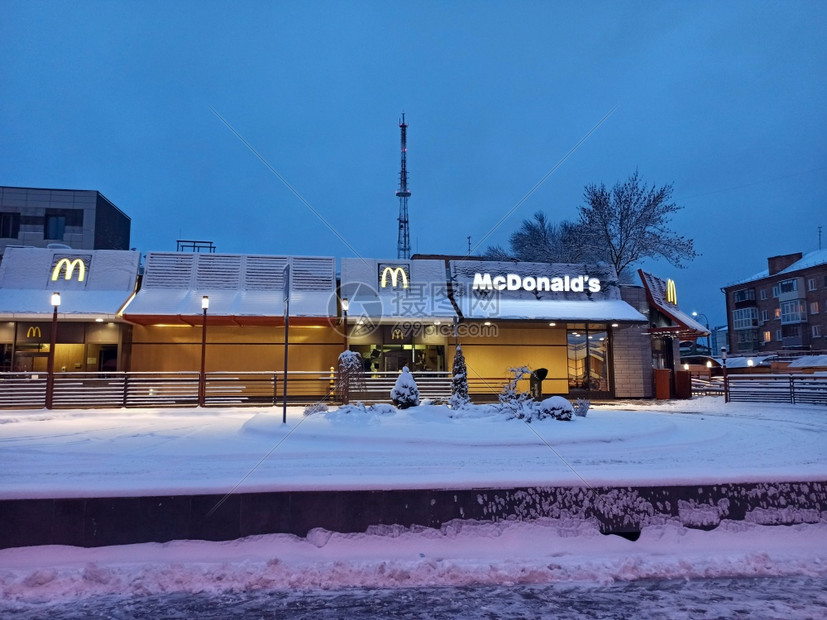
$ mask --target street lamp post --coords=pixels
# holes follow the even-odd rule
[[[722,347],[721,352],[723,375],[724,387],[725,403],[729,402],[728,386],[727,365],[727,351],[726,347]]]
[[[708,355],[712,356],[711,341],[711,332],[709,324],[709,319],[705,314],[692,311],[692,317],[703,317],[705,322],[705,326],[708,333],[707,336],[707,345]]]
[[[341,305],[343,316],[344,347],[344,350],[347,351],[349,347],[348,336],[348,322],[349,298],[341,298]]]
[[[53,307],[53,311],[49,353],[47,365],[47,380],[45,400],[45,407],[50,410],[53,405],[55,353],[56,341],[58,308],[61,302],[61,297],[59,292],[55,292],[51,294],[50,302]]]
[[[201,360],[199,380],[198,403],[199,408],[205,406],[206,377],[205,372],[206,348],[207,318],[207,313],[209,306],[209,297],[204,295],[201,304],[203,313],[202,324]]]

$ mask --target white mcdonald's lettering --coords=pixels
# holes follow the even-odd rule
[[[57,281],[59,278],[60,270],[64,268],[64,280],[70,280],[76,267],[78,270],[78,281],[81,282],[85,280],[86,270],[86,266],[83,260],[79,258],[71,259],[63,258],[58,261],[53,270],[51,278],[52,281]]]
[[[408,288],[408,277],[404,268],[400,266],[396,267],[385,267],[382,272],[380,282],[380,286],[383,288],[387,287],[388,276],[390,276],[391,286],[396,287],[399,279],[401,279],[402,287],[406,289]]]
[[[672,304],[677,305],[677,296],[675,282],[671,279],[667,279],[666,296],[666,301]]]
[[[30,326],[27,331],[26,338],[34,338],[32,337],[40,338],[42,337],[42,333],[39,326]]]

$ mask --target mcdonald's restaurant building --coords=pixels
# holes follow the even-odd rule
[[[8,247],[0,264],[0,372],[46,372],[51,343],[52,327],[56,325],[55,366],[56,371],[81,372],[113,371],[127,367],[131,326],[124,321],[121,312],[135,291],[141,253],[135,251],[46,249]],[[56,317],[51,298],[54,292],[60,293]]]
[[[200,368],[203,326],[206,319],[206,368],[207,372],[281,372],[287,359],[288,370],[326,374],[346,348],[361,353],[366,372],[398,372],[404,365],[419,373],[450,372],[457,346],[461,345],[467,363],[472,396],[492,398],[508,378],[508,368],[527,366],[547,370],[543,393],[602,398],[652,397],[653,341],[650,333],[654,279],[640,287],[620,285],[611,266],[500,262],[417,255],[411,261],[341,258],[339,277],[335,257],[148,252],[139,283],[140,253],[123,251],[80,251],[9,248],[0,266],[0,341],[3,370],[45,370],[51,325],[50,292],[61,292],[56,351],[56,370],[194,371]],[[660,321],[670,311],[680,319],[676,305],[664,301]]]

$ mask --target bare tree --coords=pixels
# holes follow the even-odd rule
[[[636,170],[625,182],[617,182],[610,191],[603,185],[588,185],[584,192],[585,206],[580,206],[580,219],[581,241],[586,242],[597,257],[613,264],[620,277],[627,276],[629,267],[645,258],[664,258],[676,267],[682,267],[684,261],[691,260],[697,256],[692,240],[677,234],[670,227],[670,216],[683,208],[672,202],[672,185],[668,184],[658,188],[654,186],[646,187]]]

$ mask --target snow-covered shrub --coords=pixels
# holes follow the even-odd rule
[[[580,398],[575,401],[574,406],[574,415],[580,417],[586,417],[588,411],[590,407],[590,400]]]
[[[306,406],[303,412],[305,416],[311,415],[315,413],[326,413],[328,410],[328,405],[322,402],[319,402],[314,404]]]
[[[467,368],[464,356],[461,347],[457,346],[452,369],[452,394],[450,400],[450,405],[453,410],[458,410],[468,405],[470,401],[468,394],[468,385]]]
[[[518,384],[520,380],[527,379],[531,373],[530,369],[526,366],[511,368],[508,371],[513,375],[509,381],[498,396],[500,411],[504,413],[510,418],[527,419],[531,419],[534,413],[535,403],[528,392],[520,392],[518,389]]]
[[[411,407],[419,405],[420,399],[419,389],[414,379],[407,366],[404,366],[397,379],[394,388],[391,390],[390,395],[393,403],[402,410]]]
[[[397,412],[396,408],[391,405],[383,403],[378,403],[370,405],[365,405],[361,402],[357,402],[356,404],[347,404],[332,412],[332,414],[355,414],[384,415],[389,415]]]
[[[340,354],[338,360],[338,371],[336,375],[336,395],[338,400],[343,403],[348,403],[351,391],[357,391],[363,388],[364,384],[363,362],[361,355],[357,352],[348,350]]]
[[[536,419],[541,420],[541,419],[550,418],[557,420],[570,421],[574,413],[574,409],[571,403],[566,399],[560,396],[553,396],[538,403],[536,407]]]

